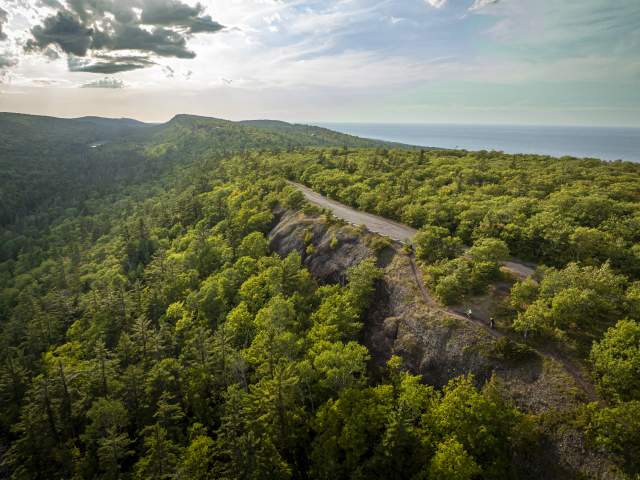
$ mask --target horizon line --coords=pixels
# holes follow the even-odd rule
[[[464,126],[524,127],[551,127],[574,128],[619,129],[640,129],[640,125],[619,125],[552,123],[496,122],[476,122],[436,121],[374,121],[332,120],[287,120],[280,118],[257,117],[234,120],[217,116],[191,113],[176,113],[165,120],[141,120],[133,116],[114,116],[91,114],[76,116],[59,116],[48,114],[31,113],[12,111],[0,111],[0,114],[11,114],[71,120],[77,120],[85,118],[98,118],[116,120],[132,120],[147,124],[163,124],[169,122],[178,116],[188,116],[235,122],[258,121],[278,121],[291,124],[325,127],[329,125],[386,125],[409,126],[415,125]]]

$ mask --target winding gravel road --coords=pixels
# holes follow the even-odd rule
[[[328,209],[337,217],[355,225],[365,225],[369,231],[388,237],[392,239],[406,244],[410,243],[417,230],[408,226],[376,215],[360,211],[324,196],[301,184],[289,181],[288,183],[300,190],[308,201],[320,207]],[[532,275],[535,271],[535,265],[525,263],[516,259],[503,262],[503,266],[514,274],[518,278],[522,279]]]
[[[403,243],[409,243],[412,238],[418,231],[410,227],[379,216],[359,211],[343,204],[325,197],[305,186],[294,182],[287,182],[291,185],[294,186],[302,192],[308,201],[320,207],[328,209],[337,217],[355,225],[364,225],[372,232],[377,233]]]

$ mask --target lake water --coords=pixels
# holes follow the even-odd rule
[[[380,124],[358,123],[324,123],[320,126],[341,132],[359,136],[414,145],[444,148],[457,148],[469,150],[499,150],[510,153],[533,153],[560,156],[565,155],[613,160],[621,159],[640,162],[640,128],[588,127],[481,125],[437,124]]]

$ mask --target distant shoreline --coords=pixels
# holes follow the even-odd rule
[[[476,150],[496,150],[514,154],[537,154],[557,157],[568,156],[583,158],[594,158],[609,161],[621,160],[640,162],[640,128],[628,127],[608,127],[496,125],[429,124],[339,123],[317,123],[317,125],[340,132],[374,139],[432,148]]]

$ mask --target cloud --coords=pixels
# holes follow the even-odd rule
[[[122,89],[126,87],[123,81],[118,79],[109,77],[106,77],[101,79],[97,80],[81,85],[81,88],[89,88],[112,89]]]
[[[39,0],[39,4],[46,7],[54,8],[58,9],[62,7],[61,3],[57,0]]]
[[[42,53],[48,58],[48,59],[52,61],[60,58],[60,56],[58,52],[55,48],[49,47]]]
[[[164,66],[162,70],[166,77],[167,78],[174,78],[175,74],[175,72],[173,68],[169,66]]]
[[[7,53],[0,53],[0,70],[11,67],[15,66],[17,64],[17,60],[11,55]]]
[[[81,72],[105,74],[111,74],[145,68],[156,64],[146,57],[132,56],[113,57],[101,55],[97,57],[97,60],[91,60],[70,56],[67,63],[70,71],[75,72]]]
[[[474,0],[473,4],[469,7],[469,11],[477,11],[499,2],[499,0]]]
[[[185,36],[175,31],[161,27],[155,28],[150,32],[140,27],[125,25],[117,30],[113,36],[106,34],[99,39],[97,37],[99,47],[109,50],[137,50],[145,52],[155,53],[160,56],[188,59],[195,58],[195,53],[187,48]]]
[[[100,73],[111,73],[142,68],[152,65],[151,61],[127,62],[116,55],[134,53],[192,60],[196,56],[186,43],[192,35],[200,33],[213,33],[223,30],[223,26],[204,13],[204,7],[200,4],[191,6],[178,0],[66,0],[66,7],[52,0],[45,0],[50,7],[55,7],[59,10],[31,29],[32,38],[27,41],[25,50],[46,52],[53,46],[70,56],[93,59],[107,53],[113,55],[109,61],[70,62],[70,70]]]
[[[7,35],[3,32],[2,27],[3,29],[3,24],[7,22],[8,16],[7,12],[1,8],[0,9],[0,41],[7,39]]]
[[[194,34],[199,33],[214,33],[225,28],[220,24],[212,20],[211,16],[206,16],[198,17],[192,21],[189,29],[190,33]]]
[[[214,22],[210,16],[203,16],[204,7],[200,4],[193,7],[175,0],[146,0],[142,12],[140,21],[144,24],[154,25],[171,26],[186,28],[191,33],[210,32],[212,33],[220,30],[224,27],[217,22]]]
[[[447,0],[425,0],[425,2],[434,8],[442,8],[447,2]]]
[[[5,52],[5,53],[0,52],[0,83],[4,83],[9,77],[9,68],[14,67],[18,63],[16,58],[9,53]]]
[[[68,11],[64,10],[58,12],[56,15],[48,17],[44,20],[43,25],[37,25],[30,31],[35,39],[27,41],[27,50],[45,49],[52,44],[59,46],[64,52],[80,56],[85,56],[93,40],[94,31],[81,23],[78,18]]]

